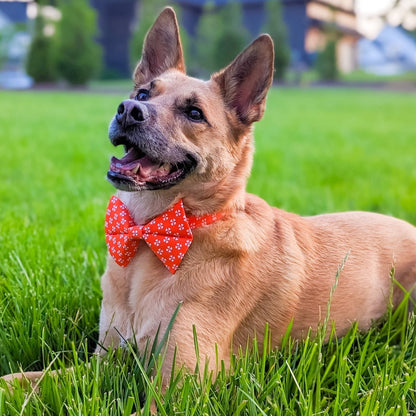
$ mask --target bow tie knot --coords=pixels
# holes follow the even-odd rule
[[[187,217],[184,210],[182,200],[178,201],[174,206],[145,225],[136,225],[127,208],[118,197],[113,196],[107,209],[105,225],[106,241],[110,254],[120,266],[126,267],[135,255],[141,238],[142,238],[173,275],[193,241],[193,237],[191,229],[207,225],[222,217],[220,214],[211,214],[199,217]]]
[[[128,238],[137,239],[138,239],[142,238],[143,234],[143,227],[139,226],[135,226],[128,229],[126,235],[127,233]]]

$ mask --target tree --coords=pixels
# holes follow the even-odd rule
[[[263,30],[271,36],[274,42],[275,56],[275,60],[274,62],[276,71],[275,78],[279,81],[284,81],[287,70],[290,63],[290,49],[287,40],[287,31],[282,16],[280,0],[269,0],[266,4],[266,9],[267,19]]]
[[[218,69],[215,64],[215,50],[214,46],[217,38],[217,31],[213,29],[218,27],[218,14],[216,13],[215,4],[212,2],[207,2],[204,6],[198,25],[195,42],[195,48],[193,52],[195,59],[191,58],[190,67],[190,72],[198,76],[206,77],[213,71]]]
[[[230,63],[247,45],[250,39],[250,35],[246,28],[243,26],[241,2],[232,0],[225,5],[219,12],[219,24],[217,30],[217,36],[214,45],[215,62],[217,69],[221,69]],[[215,31],[214,26],[211,30]]]
[[[36,83],[49,82],[53,82],[57,80],[58,76],[56,57],[56,44],[54,36],[47,36],[45,33],[45,20],[39,10],[38,16],[35,18],[34,33],[26,61],[26,70],[29,76],[31,76]]]
[[[59,24],[59,38],[58,67],[60,75],[72,85],[84,85],[91,79],[98,74],[101,64],[101,49],[94,39],[97,29],[95,12],[89,7],[85,0],[63,0],[61,4],[62,19]]]
[[[409,31],[416,31],[416,1],[406,0],[396,0],[389,7],[379,8],[380,11],[375,13],[365,13],[369,17],[379,16],[386,22],[391,25],[396,26],[401,26],[405,29]],[[367,4],[363,4],[364,8],[370,6]]]
[[[13,32],[14,32],[13,26],[9,24],[10,25],[7,25],[3,26],[0,32],[0,68],[7,59],[8,57],[8,47],[10,40],[13,36]]]
[[[333,81],[337,79],[339,74],[338,75],[336,52],[336,48],[337,42],[333,39],[329,39],[326,44],[325,48],[318,55],[316,63],[316,68],[318,72],[319,76],[321,80],[329,81]]]
[[[319,52],[315,63],[315,67],[318,73],[320,80],[327,81],[334,81],[338,78],[339,74],[337,62],[337,45],[338,35],[334,23],[328,23],[324,26],[324,30],[326,37],[326,42],[323,50]],[[331,6],[332,22],[335,22],[335,9]]]
[[[221,69],[227,65],[242,51],[249,41],[250,35],[243,25],[241,5],[238,1],[231,1],[218,10],[213,3],[209,2],[205,5],[197,30],[196,51],[196,60],[199,66],[198,71],[198,75],[206,75],[214,71]]]

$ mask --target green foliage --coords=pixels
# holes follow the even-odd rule
[[[0,375],[13,371],[73,367],[72,371],[64,370],[56,377],[44,377],[37,392],[16,386],[12,394],[0,382],[0,415],[48,415],[129,415],[142,407],[147,416],[152,398],[163,403],[160,414],[231,415],[411,415],[416,407],[416,322],[413,314],[407,323],[407,304],[362,335],[354,325],[345,337],[337,340],[333,331],[329,343],[323,343],[322,332],[297,343],[285,336],[281,349],[271,349],[267,340],[262,347],[254,342],[250,353],[244,349],[231,360],[231,373],[222,367],[216,379],[203,370],[201,376],[181,373],[172,380],[164,398],[160,394],[160,372],[156,370],[153,378],[148,377],[149,366],[160,367],[160,360],[152,363],[137,355],[133,344],[126,350],[113,350],[102,360],[92,355],[97,336],[101,295],[99,277],[104,270],[106,251],[103,229],[106,204],[114,190],[104,179],[110,156],[123,150],[113,148],[107,138],[107,125],[124,95],[56,92],[1,92],[0,97],[0,124],[4,140],[0,141],[2,160],[2,178],[0,185]],[[414,118],[416,103],[413,94],[363,90],[275,89],[269,95],[265,117],[256,127],[256,155],[248,189],[276,206],[305,215],[351,209],[377,211],[397,216],[416,224],[416,166],[414,160]],[[24,124],[20,111],[22,101],[25,105]]]
[[[197,33],[195,39],[195,47],[192,54],[187,60],[188,72],[197,76],[203,76],[207,77],[212,72],[219,69],[219,66],[215,64],[215,43],[217,34],[217,30],[213,30],[213,28],[217,28],[218,22],[218,18],[215,7],[215,4],[211,2],[204,3],[203,11],[197,27]]]
[[[212,27],[211,29],[216,35],[214,47],[215,58],[217,69],[220,69],[226,66],[246,47],[250,39],[250,35],[243,25],[241,3],[237,1],[229,1],[225,6],[220,9],[219,14],[219,19],[216,26]]]
[[[214,4],[209,2],[205,4],[203,14],[199,21],[196,43],[196,58],[192,65],[192,71],[200,75],[207,76],[211,73],[220,69],[227,65],[242,51],[249,41],[249,34],[243,26],[241,4],[236,1],[230,1],[220,9],[216,8]]]
[[[8,57],[8,45],[14,34],[15,30],[15,28],[11,25],[5,25],[0,32],[0,69],[2,65],[7,59]]]
[[[266,4],[266,23],[263,29],[265,33],[268,33],[272,38],[274,42],[275,52],[275,70],[276,68],[275,78],[280,82],[285,80],[286,73],[290,62],[290,48],[287,39],[286,27],[282,18],[281,5],[281,0],[269,0]]]
[[[0,32],[0,69],[6,57],[5,51],[5,47],[4,34]]]
[[[59,4],[63,19],[57,25],[58,33],[48,36],[43,33],[46,23],[41,11],[35,21],[34,35],[27,58],[26,66],[28,74],[34,78],[35,82],[55,82],[61,77],[73,85],[83,85],[97,75],[101,65],[101,49],[94,40],[96,33],[96,24],[95,13],[84,0],[61,0]],[[39,2],[39,7],[43,6],[48,3],[44,0]]]
[[[138,3],[138,15],[137,24],[130,41],[130,61],[132,69],[134,69],[141,56],[144,40],[147,32],[153,24],[156,17],[169,2],[166,0],[143,0]]]
[[[336,50],[337,42],[333,39],[328,40],[324,49],[318,55],[316,63],[316,68],[318,72],[319,78],[326,81],[333,81],[337,79],[339,75],[337,65],[337,57]]]
[[[40,12],[35,20],[35,25],[33,38],[29,50],[26,62],[26,72],[34,79],[35,83],[50,82],[56,81],[58,77],[56,41],[53,36],[47,36],[44,34],[45,20]]]
[[[97,75],[101,67],[101,49],[94,39],[96,35],[96,18],[95,13],[84,0],[62,0],[60,9],[62,13],[62,18],[59,23],[58,56],[58,66],[60,75],[72,85],[84,85],[90,80]]]

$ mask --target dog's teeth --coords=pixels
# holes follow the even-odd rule
[[[165,170],[169,171],[170,170],[170,166],[172,166],[168,163],[162,163],[159,167],[160,170]]]
[[[138,170],[139,171],[140,166],[139,162],[136,166],[137,167],[135,167],[131,170],[132,174],[137,174]]]

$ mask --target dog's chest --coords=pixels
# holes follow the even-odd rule
[[[157,329],[160,323],[165,321],[168,317],[172,315],[175,309],[173,300],[178,298],[177,280],[177,276],[171,274],[155,255],[146,245],[141,243],[137,253],[129,266],[124,269],[122,279],[125,283],[123,292],[116,298],[118,304],[115,309],[123,312],[120,318],[123,322],[130,321],[129,327],[123,325],[127,334],[121,334],[128,339],[134,335],[137,339],[151,336]],[[120,288],[119,282],[112,280],[112,289],[107,294],[112,297]]]

